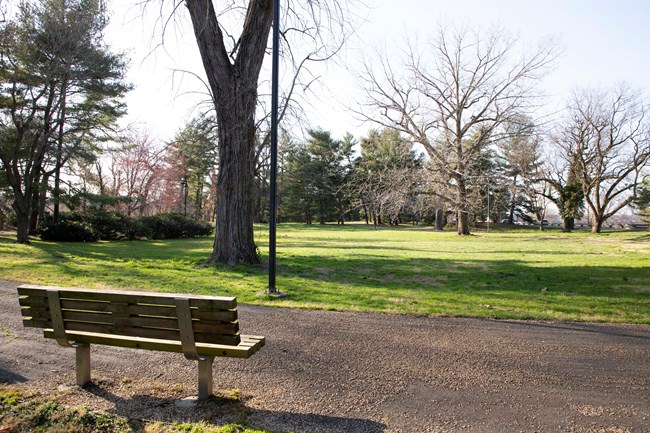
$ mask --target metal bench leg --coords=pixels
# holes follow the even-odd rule
[[[79,344],[76,348],[76,379],[77,385],[82,387],[86,385],[91,382],[90,354],[90,344]]]
[[[198,362],[198,386],[199,400],[204,400],[213,394],[213,365],[214,357],[207,357],[204,359],[200,359]]]

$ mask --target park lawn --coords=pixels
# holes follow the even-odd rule
[[[650,233],[635,231],[606,232],[597,236],[583,231],[568,234],[555,230],[518,229],[476,230],[474,236],[460,237],[451,232],[435,232],[429,227],[382,227],[377,229],[359,224],[314,226],[283,224],[278,227],[278,247],[277,288],[290,296],[286,300],[260,295],[267,286],[267,269],[263,266],[208,266],[203,263],[210,254],[213,238],[201,238],[180,240],[79,243],[51,243],[34,240],[32,245],[17,245],[9,232],[0,233],[0,278],[19,282],[95,288],[108,288],[237,296],[240,303],[284,307],[491,318],[634,323],[650,324]],[[267,228],[256,225],[256,239],[263,258],[267,258]]]

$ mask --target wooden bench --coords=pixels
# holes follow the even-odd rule
[[[198,387],[199,399],[205,399],[212,394],[212,369],[214,357],[218,356],[248,358],[264,345],[265,337],[240,335],[236,306],[236,298],[138,292],[107,291],[28,285],[17,287],[25,327],[44,328],[44,337],[55,339],[62,346],[76,348],[76,382],[80,387],[90,383],[90,344],[94,344],[183,353],[187,359],[198,360]]]

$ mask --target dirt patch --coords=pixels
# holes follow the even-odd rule
[[[444,275],[438,276],[423,276],[413,275],[415,276],[410,276],[404,279],[404,282],[409,283],[415,283],[421,286],[420,289],[425,290],[429,288],[444,288],[444,284],[442,282],[448,280],[448,276]]]
[[[468,268],[485,270],[489,270],[490,266],[487,263],[473,262],[458,261],[449,265],[448,266],[449,269],[457,271],[461,268]]]

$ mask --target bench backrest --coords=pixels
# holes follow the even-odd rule
[[[45,328],[53,328],[52,313],[52,303],[50,291],[56,291],[65,330],[179,341],[181,337],[181,329],[190,321],[179,320],[179,316],[188,305],[191,316],[191,325],[196,343],[205,343],[235,345],[240,344],[240,337],[236,306],[236,297],[217,297],[135,292],[101,291],[89,289],[74,289],[29,285],[23,285],[17,288],[23,317],[23,324],[28,327]]]

